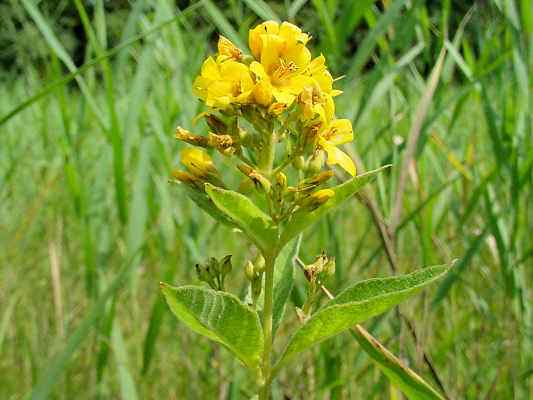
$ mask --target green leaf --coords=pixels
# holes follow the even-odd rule
[[[280,360],[276,369],[287,363],[297,354],[322,341],[338,334],[357,324],[386,311],[418,292],[426,285],[444,276],[448,269],[446,265],[425,268],[403,276],[371,279],[359,282],[347,288],[313,315],[293,336]]]
[[[196,205],[216,220],[229,226],[234,227],[235,225],[227,216],[218,209],[208,195],[193,189],[184,184],[178,185],[183,189],[190,199],[196,203]]]
[[[222,189],[206,183],[205,188],[207,193],[218,209],[230,218],[239,228],[243,230],[246,234],[258,247],[264,251],[270,250],[275,246],[277,230],[273,224],[271,218],[254,204],[249,198],[239,193],[230,190]]]
[[[441,400],[444,398],[415,372],[406,366],[395,356],[361,326],[357,326],[350,331],[362,348],[371,358],[392,383],[396,386],[411,400]]]
[[[225,346],[250,369],[257,371],[263,349],[263,335],[258,314],[232,294],[196,286],[173,287],[162,283],[161,289],[170,308],[176,317],[194,331]]]
[[[310,212],[302,209],[294,213],[282,232],[280,240],[280,247],[285,245],[288,241],[319,220],[322,216],[348,199],[356,193],[366,184],[374,179],[378,173],[391,166],[389,165],[377,169],[357,176],[342,184],[332,188],[335,194],[331,199],[316,209]]]
[[[244,0],[248,7],[253,10],[255,14],[264,20],[273,20],[277,22],[281,21],[279,17],[272,9],[267,3],[262,0]]]
[[[275,334],[278,327],[284,316],[286,304],[292,290],[294,281],[294,268],[292,259],[297,250],[298,246],[297,240],[294,241],[294,246],[287,246],[280,254],[276,260],[274,275],[273,306],[273,335]]]

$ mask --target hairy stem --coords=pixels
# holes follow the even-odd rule
[[[271,378],[271,357],[273,340],[272,335],[272,319],[273,302],[274,268],[275,256],[271,255],[265,255],[265,278],[263,321],[264,343],[264,348],[262,364],[262,370],[265,381],[260,394],[260,400],[270,400]]]

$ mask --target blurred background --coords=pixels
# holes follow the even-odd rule
[[[526,399],[531,394],[533,365],[531,296],[532,268],[532,70],[533,9],[530,0],[430,1],[419,0],[173,1],[3,0],[0,11],[0,399],[44,398],[203,399],[248,399],[253,385],[243,369],[226,351],[187,330],[170,315],[158,291],[159,280],[179,284],[197,282],[193,265],[211,256],[235,255],[230,287],[237,294],[244,292],[243,264],[253,251],[247,242],[200,211],[168,178],[183,145],[173,139],[176,125],[187,127],[204,106],[192,96],[191,85],[206,55],[214,53],[219,32],[246,49],[248,28],[266,19],[290,20],[312,35],[313,54],[323,53],[344,94],[338,98],[337,115],[352,119],[357,139],[345,148],[359,163],[359,172],[390,163],[394,166],[358,197],[304,234],[300,255],[307,262],[323,249],[337,257],[337,274],[326,284],[333,293],[357,279],[409,272],[421,266],[456,261],[452,274],[400,308],[370,322],[364,326],[431,384],[451,399]],[[277,399],[398,399],[398,394],[348,334],[317,346],[282,374],[274,390]],[[305,290],[304,279],[298,275],[280,337],[296,325],[295,307],[301,305]],[[222,170],[225,160],[216,157]]]

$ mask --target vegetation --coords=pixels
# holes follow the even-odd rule
[[[249,398],[254,392],[254,381],[229,352],[191,332],[171,316],[158,287],[160,281],[181,285],[196,281],[195,264],[232,254],[233,271],[224,279],[229,290],[244,296],[247,282],[240,270],[255,253],[250,243],[197,208],[168,178],[184,146],[173,137],[177,125],[189,128],[194,117],[206,108],[193,96],[191,85],[207,54],[213,54],[219,31],[244,50],[249,28],[266,19],[293,21],[314,36],[309,46],[326,56],[333,76],[346,75],[335,84],[345,92],[337,99],[337,113],[351,120],[356,140],[342,147],[356,161],[358,174],[392,163],[373,183],[304,234],[294,259],[295,277],[284,321],[276,333],[282,338],[299,325],[297,308],[303,308],[307,283],[298,263],[309,264],[323,251],[336,257],[335,274],[325,282],[330,293],[339,293],[352,281],[414,272],[415,266],[454,263],[452,271],[422,294],[390,312],[364,323],[367,330],[442,395],[451,398],[527,398],[532,389],[531,308],[531,247],[529,228],[531,216],[531,82],[533,15],[528,0],[475,2],[465,10],[462,2],[387,1],[202,1],[187,5],[167,1],[112,5],[102,1],[42,2],[15,0],[2,5],[0,108],[0,244],[0,398]],[[383,375],[365,342],[355,333],[338,336],[300,354],[302,361],[281,370],[273,387],[273,398],[379,398],[398,395],[397,368]],[[229,165],[226,158],[213,154],[218,165]]]

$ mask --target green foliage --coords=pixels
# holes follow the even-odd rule
[[[328,212],[338,206],[358,192],[364,185],[375,179],[377,173],[389,167],[385,166],[373,171],[368,172],[357,176],[331,189],[335,192],[335,195],[324,204],[311,212],[302,209],[296,212],[288,222],[285,227],[283,227],[280,239],[280,245],[283,246],[290,240],[321,219]]]
[[[365,352],[377,365],[380,370],[386,375],[388,379],[406,395],[409,400],[443,400],[443,397],[422,378],[411,369],[402,364],[400,360],[396,357],[367,332],[359,326],[355,326],[350,332]]]
[[[186,324],[189,328],[198,333],[225,346],[230,351],[249,368],[254,371],[258,368],[260,357],[263,347],[263,337],[260,322],[257,313],[244,304],[237,298],[230,294],[200,287],[192,286],[172,287],[162,283],[162,291],[170,308],[176,317]]]
[[[442,76],[424,121],[404,194],[404,211],[394,233],[397,273],[409,272],[407,266],[459,261],[428,297],[432,308],[414,300],[402,306],[402,314],[415,316],[416,341],[390,312],[364,326],[432,386],[441,390],[427,362],[417,352],[425,351],[449,398],[526,398],[531,391],[531,267],[531,137],[531,41],[532,23],[530,1],[445,2],[305,1],[201,1],[178,11],[175,1],[83,2],[91,29],[84,28],[75,2],[9,1],[0,4],[0,93],[0,244],[0,305],[0,398],[72,398],[117,398],[134,386],[139,398],[217,398],[224,390],[230,400],[251,396],[251,383],[238,362],[232,363],[231,353],[213,351],[213,346],[175,323],[157,289],[157,282],[194,280],[194,264],[223,249],[242,257],[254,253],[247,243],[214,222],[166,181],[180,147],[171,136],[177,123],[187,124],[201,109],[190,93],[190,84],[206,54],[213,52],[218,31],[245,44],[247,28],[270,12],[297,23],[313,34],[313,47],[331,60],[335,78],[355,68],[357,75],[337,81],[344,91],[337,110],[353,120],[357,139],[344,149],[358,156],[367,168],[393,163],[390,173],[380,174],[365,194],[375,201],[378,221],[389,222],[407,137],[428,75],[443,44],[448,49]],[[397,395],[353,339],[344,334],[304,357],[303,362],[281,371],[276,393],[289,397],[374,398]],[[348,281],[391,273],[374,216],[359,204],[357,197],[305,231],[297,254],[306,262],[325,248],[337,256],[337,275],[326,284],[334,294]],[[289,262],[276,268],[294,279],[279,336],[299,326],[294,310],[304,302],[305,281]],[[403,368],[367,342],[361,345],[395,385],[411,397],[418,384],[401,375]],[[108,127],[115,111],[124,141],[111,144]],[[235,271],[229,280],[232,291],[244,293],[246,284]],[[110,63],[113,97],[104,81],[104,61]],[[123,180],[124,200],[118,200],[115,174]],[[223,220],[222,214],[205,194],[202,200]],[[88,32],[92,31],[103,49],[98,54]],[[51,264],[59,270],[59,284],[52,279]],[[115,327],[119,325],[123,342],[112,336]],[[118,210],[125,205],[129,212],[124,222]],[[113,159],[123,151],[123,169]],[[140,246],[134,264],[127,259]],[[148,142],[151,155],[142,154]],[[121,270],[129,262],[127,277]]]
[[[218,209],[231,219],[235,225],[244,231],[248,237],[252,239],[256,245],[264,251],[271,249],[276,246],[276,235],[277,231],[273,224],[271,218],[260,209],[247,197],[239,193],[229,190],[221,189],[206,182],[205,190]]]
[[[433,266],[403,276],[371,279],[356,283],[342,291],[337,297],[326,304],[306,321],[302,327],[298,329],[289,342],[279,361],[277,369],[289,362],[299,353],[320,342],[338,334],[361,322],[386,311],[418,292],[424,287],[442,277],[448,270],[448,266]]]

